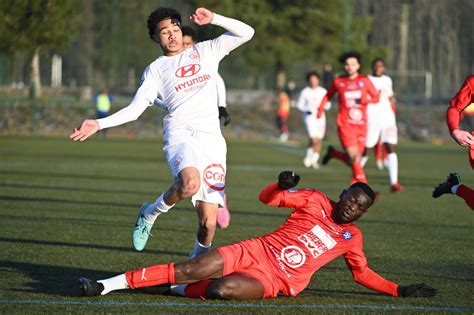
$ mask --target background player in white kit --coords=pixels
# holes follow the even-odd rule
[[[318,73],[313,71],[306,74],[306,79],[308,86],[304,88],[301,92],[298,100],[297,107],[303,114],[303,118],[305,123],[309,138],[308,149],[307,147],[306,155],[303,161],[304,165],[308,168],[312,166],[316,169],[319,169],[319,163],[318,163],[322,146],[322,139],[324,138],[326,130],[326,118],[324,113],[319,119],[316,116],[318,108],[323,98],[326,94],[327,90],[319,85],[320,81],[320,77]],[[325,110],[329,110],[331,106],[331,102],[327,102],[324,108]]]
[[[142,207],[133,232],[133,243],[136,250],[144,249],[154,222],[159,215],[166,212],[182,199],[190,197],[198,212],[199,222],[197,237],[191,257],[209,251],[216,227],[217,206],[223,202],[226,168],[226,143],[221,133],[218,117],[216,83],[219,62],[231,51],[250,39],[254,33],[253,28],[239,21],[221,16],[203,8],[198,9],[189,18],[199,25],[212,24],[225,28],[229,31],[212,40],[201,42],[187,49],[183,48],[181,26],[181,16],[176,10],[168,8],[159,8],[148,17],[148,28],[150,37],[162,47],[164,54],[148,66],[143,73],[142,81],[130,105],[109,117],[98,120],[85,120],[79,129],[75,129],[70,137],[75,141],[84,141],[99,130],[123,124],[135,120],[145,111],[148,106],[152,106],[156,98],[160,98],[168,113],[163,119],[164,139],[164,153],[175,182],[152,204],[145,203]]]
[[[395,112],[395,104],[392,79],[388,76],[384,74],[385,70],[385,62],[381,58],[376,58],[372,63],[372,75],[368,75],[368,77],[376,89],[380,91],[380,99],[379,103],[373,104],[369,104],[367,110],[367,126],[366,147],[362,161],[362,165],[366,164],[368,157],[368,151],[374,147],[380,139],[388,154],[386,157],[386,166],[388,169],[391,187],[390,192],[402,192],[403,188],[398,182],[398,158],[395,149],[398,139],[398,135]]]

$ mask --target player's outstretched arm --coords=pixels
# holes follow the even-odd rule
[[[426,284],[416,284],[405,286],[400,286],[391,281],[384,278],[368,267],[358,270],[356,269],[352,271],[354,277],[354,281],[372,290],[394,296],[401,297],[430,297],[435,296],[437,291],[432,287]]]
[[[99,129],[99,124],[96,120],[90,119],[86,119],[79,128],[75,128],[71,134],[70,137],[73,141],[83,141],[95,134]]]

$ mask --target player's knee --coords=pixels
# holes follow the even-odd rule
[[[220,281],[219,283],[215,285],[211,285],[208,289],[208,290],[207,294],[209,298],[218,299],[236,299],[237,297],[237,289],[235,285],[234,285],[229,281]]]
[[[198,192],[200,183],[199,184],[199,180],[192,178],[181,182],[181,186],[179,191],[182,198],[186,198],[190,197],[194,195]]]

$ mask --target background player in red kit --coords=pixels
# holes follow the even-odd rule
[[[356,282],[373,290],[395,296],[420,296],[427,297],[436,295],[436,290],[427,284],[417,284],[401,286],[385,279],[370,269],[363,249],[362,232],[353,222],[362,216],[374,202],[375,195],[372,189],[366,184],[358,182],[342,192],[338,202],[334,202],[318,190],[304,189],[289,189],[296,186],[300,177],[290,170],[280,173],[277,182],[265,187],[260,194],[260,199],[264,204],[295,209],[287,220],[275,231],[264,236],[228,245],[185,262],[156,265],[127,272],[112,278],[97,281],[81,278],[80,283],[83,295],[87,296],[104,295],[111,291],[129,288],[136,288],[178,283],[189,284],[184,291],[184,296],[197,298],[256,299],[276,297],[280,293],[289,296],[296,296],[307,286],[314,272],[339,256],[343,256]]]
[[[462,112],[470,105],[474,105],[474,75],[470,75],[466,79],[462,86],[455,96],[451,101],[447,111],[446,118],[447,124],[451,135],[458,144],[465,147],[470,147],[469,152],[469,157],[471,166],[474,170],[474,142],[472,132],[468,132],[460,129],[459,126],[460,119],[462,118]],[[433,197],[436,198],[444,194],[451,193],[456,195],[464,199],[470,208],[474,210],[474,190],[462,184],[459,175],[456,173],[451,173],[445,182],[440,183],[433,192]]]
[[[368,103],[377,103],[379,100],[379,93],[367,77],[358,73],[360,66],[361,57],[359,53],[353,52],[347,52],[340,56],[339,61],[343,63],[346,75],[336,78],[331,85],[326,96],[322,100],[318,111],[317,118],[322,116],[326,102],[337,92],[339,96],[339,112],[337,118],[338,135],[345,152],[337,151],[332,147],[328,147],[328,151],[322,160],[322,165],[327,164],[330,159],[334,157],[341,160],[352,167],[353,176],[350,183],[359,182],[368,183],[361,162],[361,158],[365,145],[367,130],[366,109]]]

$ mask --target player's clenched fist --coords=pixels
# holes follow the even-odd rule
[[[280,189],[285,190],[295,187],[299,182],[300,180],[300,175],[299,175],[292,171],[284,171],[279,174],[278,179],[278,185]]]
[[[85,140],[94,134],[99,130],[99,125],[97,121],[92,119],[86,119],[82,124],[80,128],[75,128],[69,138],[75,141],[83,141]]]
[[[190,19],[194,21],[196,24],[201,25],[209,24],[211,23],[213,19],[214,13],[209,10],[205,8],[198,8],[190,17]]]

